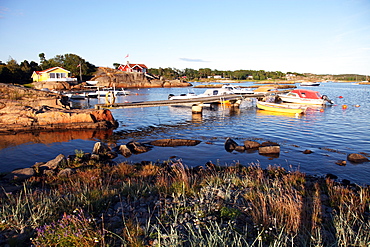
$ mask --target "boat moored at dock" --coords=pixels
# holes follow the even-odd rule
[[[305,110],[306,112],[307,107],[298,106],[294,106],[282,103],[276,103],[260,101],[257,100],[256,103],[257,108],[263,110],[271,111],[276,112],[288,113],[295,114],[304,114]]]
[[[322,95],[317,91],[302,89],[295,89],[290,92],[285,94],[280,94],[279,97],[283,102],[293,103],[306,104],[311,105],[309,104],[316,105],[323,105],[327,103],[331,104],[335,103],[333,101],[329,99],[326,95]]]

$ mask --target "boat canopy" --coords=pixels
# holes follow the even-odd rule
[[[319,99],[323,98],[322,97],[320,93],[316,91],[311,90],[299,89],[294,89],[296,90],[292,90],[289,94],[298,94],[300,98]]]

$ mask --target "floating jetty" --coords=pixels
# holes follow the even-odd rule
[[[265,94],[239,95],[240,94],[225,94],[227,95],[217,96],[203,97],[188,99],[170,100],[148,101],[133,102],[123,103],[112,103],[108,102],[105,104],[96,104],[94,109],[104,109],[127,108],[137,108],[148,107],[161,106],[182,105],[193,105],[193,106],[212,103],[217,103],[221,102],[228,101],[232,104],[240,105],[241,101],[247,98],[254,98],[263,97],[267,95]]]

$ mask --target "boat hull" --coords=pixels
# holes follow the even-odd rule
[[[297,114],[302,114],[305,112],[305,108],[294,108],[288,105],[280,104],[273,103],[263,102],[258,101],[256,104],[258,109],[276,112],[286,113]]]
[[[301,86],[320,86],[320,83],[314,82],[304,82],[299,85]]]
[[[316,105],[323,105],[325,104],[325,100],[321,99],[308,99],[300,98],[285,96],[279,96],[282,101],[290,103],[303,104],[311,105],[309,104]]]

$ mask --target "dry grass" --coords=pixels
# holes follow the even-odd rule
[[[370,192],[368,187],[351,186],[345,187],[329,180],[308,177],[298,171],[289,172],[279,167],[270,167],[264,170],[255,165],[244,167],[240,165],[225,167],[212,166],[199,169],[189,169],[180,162],[164,164],[143,164],[131,165],[124,163],[113,166],[97,164],[93,166],[78,169],[71,177],[64,179],[40,177],[32,183],[26,183],[24,189],[19,194],[9,194],[1,200],[0,230],[22,233],[40,240],[40,235],[27,229],[35,229],[57,224],[61,219],[70,224],[68,234],[73,234],[73,224],[87,224],[85,235],[90,239],[99,239],[99,243],[111,246],[211,246],[368,246],[370,242],[369,231]],[[84,218],[67,221],[61,216],[72,215],[75,208],[80,208]],[[94,225],[87,222],[88,217],[95,217]],[[45,241],[56,241],[50,233]],[[63,231],[52,226],[50,231]],[[118,204],[123,210],[116,210]]]

